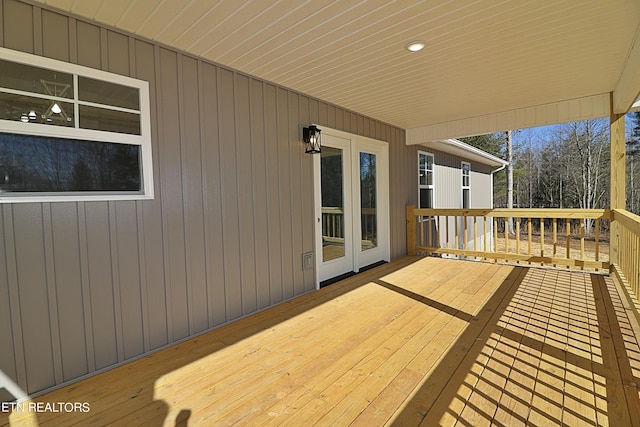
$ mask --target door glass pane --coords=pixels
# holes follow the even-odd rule
[[[327,261],[344,257],[345,255],[345,232],[343,182],[344,177],[343,168],[343,150],[330,147],[323,147],[321,154],[321,184],[323,261]]]
[[[368,153],[360,152],[360,174],[361,212],[361,247],[363,251],[377,247],[378,232],[377,227],[377,213],[376,194],[377,190],[376,181],[376,155]]]

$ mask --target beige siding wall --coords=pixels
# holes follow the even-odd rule
[[[315,123],[381,140],[390,143],[391,255],[395,258],[406,253],[404,207],[417,201],[416,148],[404,146],[405,131],[338,107],[134,37],[14,0],[0,0],[0,46],[134,77],[150,82],[154,173],[156,199],[148,201],[2,204],[0,213],[0,369],[28,393],[40,391],[127,360],[314,289],[314,271],[302,270],[302,252],[313,251],[312,159],[301,145],[301,126]]]

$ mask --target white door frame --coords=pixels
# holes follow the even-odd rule
[[[352,251],[353,263],[352,271],[358,272],[360,268],[378,261],[390,261],[390,255],[389,159],[389,150],[388,143],[370,138],[357,135],[319,125],[323,136],[328,135],[348,141],[344,154],[351,164],[345,166],[343,172],[344,180],[350,184],[350,188],[346,188],[344,193],[345,205],[345,223],[349,220],[353,236],[351,248],[347,249]],[[365,251],[361,251],[360,180],[360,172],[359,157],[360,152],[376,154],[376,174],[377,178],[376,189],[376,205],[378,241],[376,248]],[[323,263],[322,256],[322,226],[321,222],[322,214],[320,168],[320,156],[314,156],[313,166],[314,172],[315,249],[316,287],[319,288],[321,281],[326,279],[322,274]]]

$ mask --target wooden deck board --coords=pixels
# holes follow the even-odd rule
[[[329,425],[334,426],[529,425],[637,425],[640,419],[638,326],[629,315],[610,278],[583,273],[432,258],[407,257],[368,271],[88,379],[34,399],[40,402],[89,402],[92,410],[86,414],[41,413],[0,415],[0,425],[166,425]]]

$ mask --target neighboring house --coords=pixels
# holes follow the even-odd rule
[[[502,162],[457,141],[446,141],[429,146],[406,146],[405,130],[133,36],[45,10],[37,10],[37,21],[30,19],[35,7],[18,1],[4,0],[1,26],[17,21],[35,23],[4,31],[0,86],[2,172],[0,218],[0,368],[4,376],[2,400],[40,392],[118,364],[318,288],[320,281],[406,254],[405,205],[418,203],[422,188],[418,178],[419,162],[429,153],[434,181],[431,196],[436,207],[462,207],[466,190],[470,206],[491,207],[491,169]],[[339,213],[340,236],[331,236],[319,226],[322,208],[321,169],[331,172],[324,192],[339,192]],[[302,141],[302,128],[314,122],[322,129],[324,145],[322,155],[306,155]],[[463,172],[469,170],[468,188],[463,188]],[[43,45],[33,44],[36,37],[48,41]]]
[[[419,163],[419,193],[417,206],[422,208],[455,209],[493,208],[493,181],[494,173],[505,168],[507,162],[490,154],[455,139],[433,141],[424,144],[418,153]],[[465,245],[464,225],[460,216],[455,224],[453,216],[447,230],[445,217],[430,221],[425,218],[431,230],[431,244],[436,247],[446,247],[462,249]],[[473,225],[473,218],[467,218],[467,245],[468,249],[479,250],[484,247],[485,234],[480,233],[475,240],[472,235]],[[488,223],[487,246],[492,248],[493,224]],[[476,218],[476,225],[481,231],[484,226],[484,217]],[[423,227],[423,232],[427,235],[428,231]],[[430,239],[425,235],[426,241]],[[478,246],[474,247],[474,241]]]
[[[419,150],[419,177],[426,176],[419,183],[419,200],[418,207],[425,208],[488,208],[493,207],[493,174],[507,165],[506,161],[455,139],[449,139],[429,142],[422,145]]]

